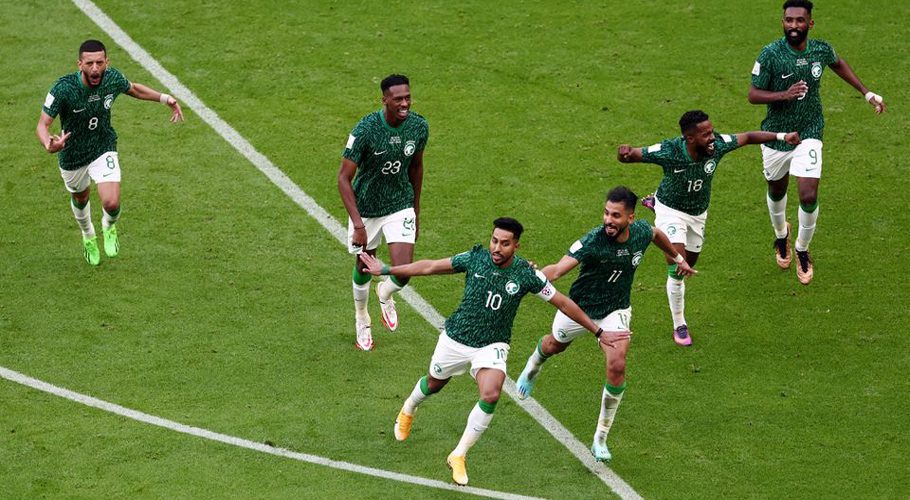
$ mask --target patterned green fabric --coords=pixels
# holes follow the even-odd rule
[[[508,268],[502,269],[494,264],[490,252],[481,245],[475,245],[471,250],[452,257],[452,265],[456,272],[462,272],[466,274],[463,298],[456,310],[445,322],[445,329],[448,336],[459,343],[473,347],[481,347],[498,342],[510,343],[513,322],[522,298],[528,293],[539,293],[547,287],[552,292],[552,285],[524,259],[516,255]]]
[[[685,137],[680,136],[642,149],[642,161],[660,165],[663,169],[664,174],[656,194],[657,199],[664,205],[691,215],[699,215],[707,210],[710,200],[712,179],[716,169],[723,156],[737,148],[738,144],[736,136],[715,133],[715,151],[713,155],[696,161],[691,158],[686,147]]]
[[[417,113],[410,112],[407,118],[396,128],[386,123],[383,109],[363,117],[350,134],[343,156],[357,164],[357,170],[353,183],[357,206],[362,217],[382,217],[414,206],[414,190],[408,175],[411,162],[415,154],[424,150],[428,141],[429,129],[426,120]]]
[[[59,152],[58,161],[61,168],[65,170],[75,170],[87,165],[108,151],[116,151],[117,143],[117,135],[111,124],[111,108],[118,95],[128,91],[132,84],[115,68],[108,68],[103,75],[101,83],[96,87],[87,87],[82,81],[81,72],[72,73],[59,78],[49,91],[42,110],[51,117],[60,116],[62,130],[71,133],[65,148]]]
[[[753,68],[751,81],[754,87],[764,90],[777,92],[786,90],[795,83],[803,79],[808,85],[809,89],[804,98],[787,101],[772,102],[767,105],[767,114],[761,125],[762,131],[787,132],[798,131],[802,140],[813,138],[822,140],[824,125],[820,92],[821,80],[825,67],[838,62],[838,57],[833,49],[826,41],[809,39],[806,48],[803,52],[796,52],[783,37],[763,48]],[[773,141],[765,145],[779,151],[790,151],[796,147],[783,141]]]
[[[594,228],[571,246],[567,255],[579,261],[580,269],[578,277],[571,286],[569,295],[589,317],[596,319],[604,318],[614,311],[631,307],[630,296],[635,272],[645,252],[653,238],[653,230],[650,224],[642,219],[636,219],[630,226],[630,238],[622,243],[611,241],[607,236],[602,225]]]

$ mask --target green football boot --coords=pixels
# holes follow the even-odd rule
[[[117,232],[116,223],[108,228],[103,230],[105,254],[109,257],[116,257],[119,252],[119,242]]]
[[[95,266],[99,265],[100,261],[100,251],[97,242],[97,237],[92,237],[90,238],[83,238],[83,242],[84,258],[90,265]]]

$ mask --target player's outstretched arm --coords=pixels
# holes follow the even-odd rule
[[[738,146],[754,144],[761,144],[777,140],[782,140],[791,145],[798,145],[801,141],[798,132],[791,132],[787,133],[781,132],[757,131],[751,131],[749,132],[743,132],[735,134],[737,138]]]
[[[64,148],[67,140],[72,132],[61,131],[61,135],[55,135],[50,133],[50,127],[55,119],[42,111],[36,129],[36,134],[43,147],[51,154],[56,153]]]
[[[558,262],[544,267],[541,271],[546,277],[548,281],[555,281],[570,271],[578,265],[579,261],[567,255],[561,258]]]
[[[608,332],[597,326],[572,299],[556,291],[554,295],[549,302],[577,323],[590,331],[598,337],[599,341],[603,344],[613,347],[615,342],[630,339],[632,334],[630,331],[620,332]]]
[[[751,85],[748,95],[748,101],[752,104],[766,104],[783,101],[791,101],[799,98],[805,95],[809,89],[808,85],[804,80],[800,80],[789,87],[788,89],[778,92],[761,89]]]
[[[652,242],[666,254],[671,259],[677,264],[676,274],[680,276],[690,276],[698,273],[687,262],[684,256],[678,253],[673,246],[669,239],[663,231],[658,228],[654,227],[653,232]]]
[[[874,93],[864,86],[849,64],[844,59],[839,58],[837,62],[829,66],[837,75],[864,95],[865,100],[873,106],[877,115],[886,111],[886,106],[881,96]]]
[[[178,121],[183,121],[184,117],[180,106],[176,99],[167,94],[159,92],[139,83],[131,83],[130,89],[126,93],[133,97],[141,100],[154,101],[158,101],[170,107],[172,111],[170,121],[175,123]]]
[[[618,147],[617,157],[619,162],[626,163],[642,162],[642,148],[635,148],[627,144],[623,144]]]
[[[365,264],[367,270],[370,274],[375,275],[415,276],[441,274],[450,274],[455,272],[450,258],[434,260],[421,260],[407,264],[395,266],[391,266],[385,265],[375,257],[362,252],[359,256],[361,261]]]

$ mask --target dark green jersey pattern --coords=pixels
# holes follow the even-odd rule
[[[129,91],[131,83],[115,68],[108,68],[103,75],[101,83],[96,87],[88,87],[83,84],[80,71],[59,78],[49,92],[42,110],[50,116],[56,118],[59,113],[62,131],[71,132],[64,149],[59,152],[58,161],[61,168],[65,170],[75,170],[85,166],[108,151],[116,151],[117,135],[112,126],[111,119],[111,108],[118,95]]]
[[[396,128],[390,126],[385,119],[384,112],[380,110],[363,117],[350,134],[343,156],[357,164],[357,170],[353,183],[357,206],[361,216],[373,218],[385,216],[410,207],[414,207],[414,191],[409,179],[409,168],[414,155],[424,150],[428,140],[429,131],[427,121],[417,113],[410,112],[405,121]]]
[[[571,286],[569,295],[589,317],[596,319],[604,318],[614,311],[631,307],[630,297],[634,274],[646,250],[653,238],[653,229],[647,221],[639,219],[629,225],[630,236],[624,243],[609,240],[602,226],[595,227],[571,246],[567,255],[580,262],[579,276]]]
[[[821,78],[826,67],[837,62],[838,58],[834,50],[828,43],[821,40],[808,40],[805,51],[798,52],[791,48],[784,37],[763,48],[753,68],[751,82],[758,89],[777,92],[786,90],[795,83],[803,79],[808,85],[809,89],[804,98],[787,101],[772,102],[767,105],[767,114],[761,125],[762,131],[787,132],[798,131],[802,140],[813,138],[822,140],[824,125],[820,92]],[[779,151],[789,151],[797,147],[782,141],[773,141],[765,145]]]
[[[554,290],[542,275],[537,273],[528,262],[516,255],[511,265],[507,269],[500,268],[493,263],[490,252],[480,245],[475,245],[471,250],[452,257],[452,265],[456,272],[462,272],[466,274],[463,298],[456,310],[445,322],[445,329],[448,336],[461,344],[473,347],[481,347],[498,342],[510,343],[513,322],[522,298],[528,293],[540,293],[546,286],[550,291]]]
[[[738,147],[737,136],[715,133],[715,151],[713,155],[696,161],[692,159],[686,147],[685,137],[681,137],[665,140],[660,143],[642,149],[642,162],[658,164],[662,167],[664,174],[656,194],[657,199],[664,205],[691,215],[699,215],[706,211],[709,205],[713,175],[722,157]]]

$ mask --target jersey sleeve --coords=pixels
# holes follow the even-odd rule
[[[425,121],[423,125],[423,130],[420,138],[417,144],[416,151],[421,153],[426,147],[428,142],[429,136],[429,126]]]
[[[348,159],[359,165],[361,164],[361,160],[368,144],[366,127],[365,122],[365,118],[357,124],[349,135],[343,154],[343,157]]]
[[[721,156],[738,148],[739,146],[736,135],[734,134],[715,134],[716,138],[716,154]]]
[[[592,247],[590,243],[592,236],[590,232],[574,242],[570,247],[566,255],[580,262],[584,261],[588,256]]]
[[[836,63],[839,59],[835,51],[831,45],[826,42],[822,42],[823,53],[822,54],[822,62],[825,66],[829,66]]]
[[[541,271],[535,270],[531,291],[539,298],[548,302],[554,297],[557,292],[555,288]],[[535,290],[539,284],[540,285],[539,289]]]
[[[65,98],[65,94],[62,87],[62,84],[59,80],[49,91],[46,97],[42,108],[43,112],[53,118],[56,118],[60,111],[63,102]]]
[[[131,83],[129,81],[120,71],[110,67],[107,71],[112,78],[113,88],[119,93],[125,93],[129,91],[131,87]]]
[[[751,74],[751,83],[755,88],[763,90],[770,90],[772,71],[772,60],[769,56],[769,52],[767,48],[759,54],[758,58],[755,62]]]
[[[473,257],[480,249],[480,245],[475,245],[471,250],[460,253],[452,257],[451,260],[452,266],[455,272],[463,273],[468,271]]]
[[[663,166],[670,158],[672,154],[671,141],[666,140],[656,144],[642,148],[642,162],[657,164]]]

